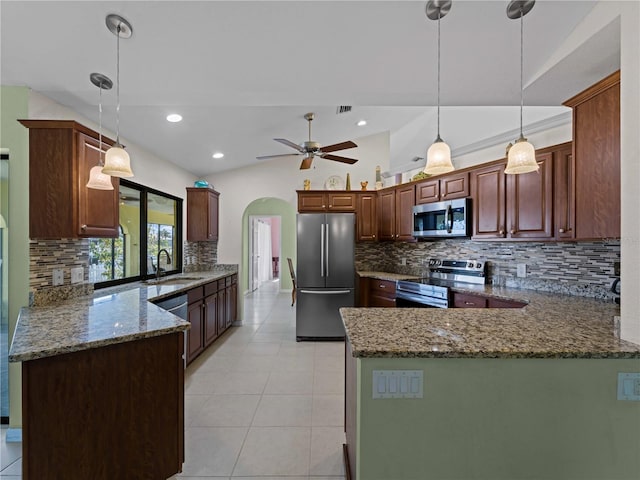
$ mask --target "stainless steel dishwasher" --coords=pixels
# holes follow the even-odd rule
[[[152,302],[158,306],[188,322],[188,295],[184,293],[176,296]],[[184,335],[183,362],[186,369],[186,354],[188,330],[185,330]]]

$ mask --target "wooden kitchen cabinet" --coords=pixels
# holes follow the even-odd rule
[[[218,241],[219,219],[219,193],[211,188],[187,188],[187,241]]]
[[[620,72],[618,71],[563,103],[573,109],[573,149],[575,202],[575,234],[573,238],[582,240],[620,237],[620,97]]]
[[[464,293],[459,293],[455,292],[457,293],[453,293],[453,302],[454,308],[487,308],[487,298],[482,296]]]
[[[119,178],[111,177],[114,190],[101,190],[86,188],[91,168],[98,165],[101,153],[114,143],[110,138],[102,137],[103,144],[101,151],[98,139],[98,133],[74,121],[68,120],[20,120],[20,123],[29,129],[29,236],[34,239],[43,238],[117,237],[119,233],[119,206],[118,202]]]
[[[218,327],[218,309],[219,297],[218,292],[206,296],[203,301],[204,309],[204,328],[203,337],[204,348],[208,347],[218,336],[222,333]]]
[[[415,204],[415,185],[411,183],[385,189],[378,192],[378,232],[380,240],[408,241],[411,242],[415,241],[413,234],[413,207]]]
[[[368,284],[369,284],[368,307],[395,307],[396,305],[395,297],[396,289],[396,282],[385,280],[381,280],[373,278],[370,278]]]
[[[472,200],[473,220],[473,239],[492,239],[505,237],[506,210],[505,206],[506,200],[506,186],[504,170],[506,161],[500,161],[470,171],[470,188]]]
[[[26,480],[62,479],[69,480],[104,479],[165,479],[181,472],[184,459],[184,332],[173,333],[97,347],[22,362],[22,454],[22,477]]]
[[[298,201],[298,213],[305,213],[330,212],[335,213],[351,213],[356,211],[356,196],[355,192],[349,191],[316,191],[297,191]]]
[[[447,175],[443,177],[428,179],[416,184],[415,203],[422,204],[468,197],[470,193],[469,180],[469,172],[461,172]]]
[[[516,300],[500,299],[483,295],[469,293],[453,292],[452,295],[452,301],[454,308],[523,308],[527,304]]]
[[[188,364],[200,354],[204,349],[204,343],[205,331],[204,318],[203,287],[197,287],[187,292],[188,298],[188,302],[187,319],[192,326],[187,331],[187,345],[186,360]]]
[[[473,207],[473,239],[534,240],[549,240],[554,238],[553,167],[554,147],[536,151],[536,159],[540,168],[538,172],[533,172],[517,175],[505,175],[506,160],[500,160],[470,171],[471,192]]]
[[[225,310],[226,324],[225,328],[229,328],[237,319],[237,275],[234,274],[228,277],[225,283],[226,306]]]
[[[575,163],[573,160],[573,154],[572,143],[570,142],[559,146],[554,153],[554,222],[555,238],[558,240],[572,240],[575,236],[575,215],[574,211],[575,199]]]
[[[358,192],[356,195],[356,241],[377,241],[377,194],[374,192]]]

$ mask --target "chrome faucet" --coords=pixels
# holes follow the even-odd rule
[[[169,252],[165,249],[163,248],[158,251],[156,265],[156,280],[159,280],[161,276],[160,261],[160,256],[163,251],[166,255],[167,259],[167,263],[170,264],[171,262],[171,258]]]

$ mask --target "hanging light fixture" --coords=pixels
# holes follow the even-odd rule
[[[86,185],[88,188],[102,190],[114,190],[110,176],[102,173],[102,170],[104,165],[102,159],[102,90],[108,90],[112,88],[113,82],[106,76],[99,73],[92,73],[90,76],[90,81],[99,88],[99,161],[98,165],[91,168],[88,182]]]
[[[523,18],[534,6],[536,0],[512,0],[507,7],[507,16],[511,19],[520,19],[520,91],[521,95],[520,110],[520,136],[513,145],[507,147],[507,154],[508,158],[507,165],[505,169],[505,174],[521,174],[540,170],[536,159],[534,146],[523,136]]]
[[[105,153],[105,165],[102,170],[102,173],[117,177],[131,177],[134,175],[130,166],[130,159],[129,155],[119,141],[119,123],[120,101],[120,82],[119,78],[120,50],[119,44],[121,38],[130,38],[132,34],[132,29],[131,24],[125,19],[116,14],[111,14],[106,17],[106,23],[107,27],[117,38],[117,55],[116,78],[116,93],[117,97],[116,118],[116,143]]]
[[[426,14],[429,19],[438,21],[437,65],[437,137],[434,142],[429,148],[427,152],[427,161],[424,169],[424,173],[434,175],[446,173],[455,170],[451,160],[451,151],[449,146],[441,139],[439,127],[440,125],[440,20],[450,11],[452,0],[431,0],[427,3],[426,10]]]

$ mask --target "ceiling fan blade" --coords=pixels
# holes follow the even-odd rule
[[[359,160],[350,158],[335,155],[327,154],[320,154],[321,157],[325,159],[330,160],[336,161],[349,164],[353,164],[357,162]]]
[[[260,160],[277,158],[292,157],[296,157],[302,154],[280,154],[276,155],[272,155],[262,156],[255,157]]]
[[[346,141],[344,142],[335,144],[327,146],[321,147],[321,151],[326,153],[341,150],[353,148],[357,147],[357,146],[354,142],[350,141]]]
[[[280,138],[274,138],[274,140],[278,142],[293,148],[302,153],[304,153],[304,149],[298,145],[288,140]]]
[[[309,156],[304,158],[300,166],[301,171],[302,170],[304,169],[308,169],[311,167],[313,159],[313,156]]]

